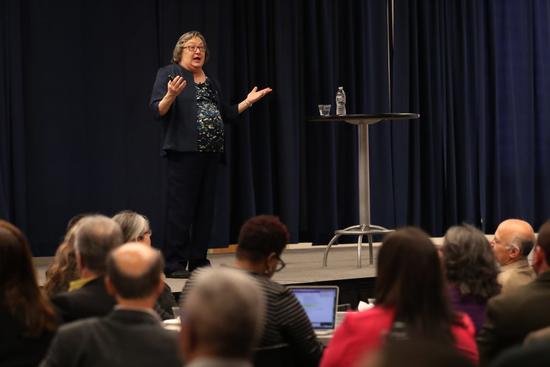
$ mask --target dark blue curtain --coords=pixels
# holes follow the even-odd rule
[[[502,219],[513,217],[523,218],[537,227],[550,216],[550,194],[546,188],[549,182],[548,164],[550,131],[549,109],[550,91],[548,58],[550,47],[550,3],[544,0],[498,0],[493,1],[455,0],[395,0],[395,21],[393,109],[419,112],[422,117],[418,122],[393,126],[392,139],[395,147],[392,151],[395,157],[394,188],[397,198],[395,209],[400,223],[417,224],[434,234],[441,234],[448,226],[465,221],[473,224],[491,233]]]
[[[228,101],[239,102],[253,85],[273,87],[275,92],[227,128],[227,164],[221,168],[212,247],[235,242],[239,226],[249,216],[261,213],[276,213],[289,225],[293,241],[327,242],[333,230],[358,222],[356,135],[354,126],[305,122],[319,103],[333,103],[337,86],[343,85],[348,95],[348,112],[420,112],[419,121],[382,122],[370,128],[372,221],[390,228],[412,223],[440,236],[450,225],[466,221],[491,232],[502,218],[521,217],[537,226],[550,216],[549,172],[546,168],[550,148],[549,99],[550,6],[546,0],[395,0],[392,103],[387,95],[386,0],[309,0],[106,1],[82,1],[7,0],[0,3],[0,217],[11,220],[28,232],[35,255],[53,254],[68,218],[79,212],[100,212],[110,215],[121,209],[132,209],[151,217],[156,244],[163,242],[164,166],[159,154],[160,132],[146,106],[156,69],[170,60],[172,48],[180,33],[196,28],[206,35],[212,54],[206,71],[220,80]]]
[[[334,229],[356,224],[358,219],[356,138],[355,127],[334,123],[324,124],[307,122],[307,117],[318,114],[317,103],[333,103],[337,87],[342,85],[348,93],[348,113],[388,111],[386,31],[386,0],[334,0],[220,0],[195,1],[161,0],[84,1],[7,0],[1,2],[0,88],[0,215],[22,227],[30,237],[34,255],[50,255],[55,250],[69,217],[80,212],[99,212],[109,215],[123,209],[132,209],[147,215],[152,222],[154,243],[162,245],[164,208],[164,163],[160,156],[160,131],[147,106],[157,68],[169,62],[174,44],[183,32],[196,28],[205,34],[211,51],[206,71],[219,80],[228,101],[239,102],[254,85],[273,87],[275,92],[227,128],[227,164],[223,166],[217,193],[217,209],[211,246],[223,246],[235,242],[240,225],[251,215],[273,212],[289,225],[293,241],[327,242]],[[388,135],[373,128],[373,135],[388,140]]]

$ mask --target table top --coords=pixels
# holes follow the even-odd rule
[[[372,124],[377,123],[383,120],[402,120],[417,119],[421,116],[416,113],[374,113],[372,114],[350,114],[341,116],[337,115],[321,116],[316,116],[307,118],[307,121],[314,122],[325,122],[344,121],[353,124]]]

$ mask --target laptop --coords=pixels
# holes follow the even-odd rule
[[[289,287],[304,309],[317,335],[330,335],[334,330],[336,326],[336,315],[339,292],[338,286],[291,286]]]

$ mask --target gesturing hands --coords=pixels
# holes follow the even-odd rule
[[[174,97],[178,96],[185,88],[187,84],[187,81],[182,77],[178,75],[177,74],[174,78],[168,81],[167,90],[167,95]]]
[[[247,96],[246,101],[250,103],[250,104],[254,104],[272,91],[272,89],[268,87],[261,90],[258,90],[257,86],[255,86],[249,93]]]

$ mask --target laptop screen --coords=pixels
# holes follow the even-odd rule
[[[336,313],[338,298],[338,286],[293,286],[288,288],[290,288],[304,309],[314,329],[320,330],[335,329],[335,324]]]

